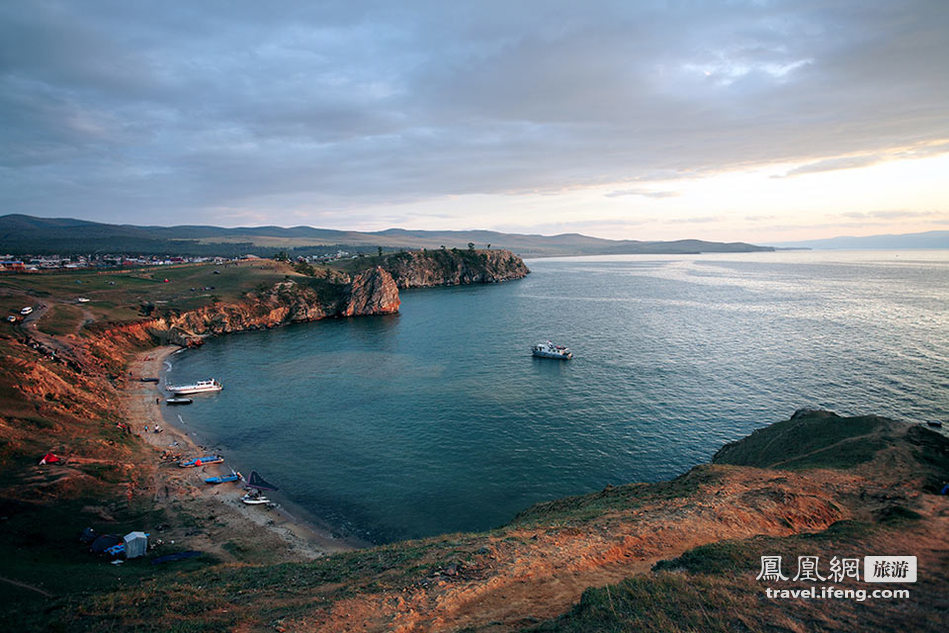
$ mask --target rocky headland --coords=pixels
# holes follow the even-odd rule
[[[386,256],[381,265],[391,276],[399,289],[455,285],[494,283],[522,278],[530,272],[522,259],[510,251],[501,249],[487,250],[439,249],[435,250],[409,251]]]

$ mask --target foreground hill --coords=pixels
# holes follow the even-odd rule
[[[123,252],[160,255],[233,256],[251,253],[264,256],[281,249],[289,249],[295,255],[311,254],[331,246],[369,252],[381,247],[391,250],[413,249],[467,248],[469,242],[481,247],[488,245],[513,251],[523,257],[644,253],[649,254],[771,251],[775,249],[738,242],[723,243],[694,240],[659,241],[610,240],[575,234],[550,236],[502,233],[482,230],[460,231],[418,231],[395,229],[373,232],[342,231],[301,226],[288,228],[272,226],[229,228],[206,226],[176,226],[172,227],[113,225],[73,219],[52,219],[18,215],[0,216],[0,252],[12,254],[78,254]]]
[[[696,467],[675,480],[653,484],[629,484],[534,506],[500,529],[478,534],[455,534],[335,555],[312,562],[274,565],[220,564],[100,594],[74,595],[19,614],[27,623],[52,619],[70,630],[413,631],[813,631],[943,631],[946,621],[945,591],[949,586],[949,508],[937,485],[949,476],[949,440],[926,428],[873,416],[843,418],[824,411],[803,412],[722,449],[711,464]],[[798,556],[820,556],[826,568],[832,558],[886,554],[918,556],[920,574],[907,599],[766,600],[766,588],[807,588],[808,582],[767,583],[756,580],[762,556],[781,555],[791,575]],[[868,590],[882,587],[847,579],[836,587]]]

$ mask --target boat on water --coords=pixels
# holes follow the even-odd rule
[[[543,358],[550,358],[564,360],[568,360],[573,357],[572,353],[567,347],[560,345],[556,345],[549,340],[532,346],[532,352],[533,356]]]
[[[184,405],[191,404],[194,400],[190,398],[180,397],[176,397],[168,398],[165,401],[167,405]]]
[[[211,379],[205,380],[200,380],[195,383],[186,385],[166,385],[166,390],[178,396],[183,395],[217,392],[223,389],[222,384],[212,377]]]
[[[204,483],[211,484],[219,484],[239,481],[243,479],[241,473],[232,470],[230,474],[226,475],[206,478]]]
[[[224,463],[224,457],[217,455],[209,455],[188,460],[179,461],[179,467],[184,468],[198,467],[211,464]]]
[[[241,501],[245,504],[250,505],[264,505],[273,506],[269,498],[263,495],[262,491],[267,490],[274,491],[278,490],[278,487],[264,480],[256,471],[252,471],[247,483],[248,492],[241,497]]]

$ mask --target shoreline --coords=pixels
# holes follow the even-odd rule
[[[186,511],[197,510],[204,506],[215,514],[215,526],[223,528],[218,535],[214,529],[206,531],[207,545],[218,553],[232,532],[248,536],[255,542],[269,541],[268,548],[282,550],[269,553],[290,560],[312,560],[326,555],[368,547],[372,544],[356,538],[337,535],[328,527],[304,519],[282,505],[272,508],[245,505],[240,500],[241,483],[212,485],[204,484],[204,478],[231,472],[226,464],[204,466],[196,469],[177,468],[177,461],[160,457],[181,453],[182,458],[197,456],[205,449],[162,409],[164,397],[159,383],[141,382],[140,377],[162,377],[166,360],[173,354],[185,348],[175,345],[165,345],[132,354],[126,367],[126,383],[120,390],[121,403],[132,432],[155,449],[157,463],[151,483],[155,506],[179,512],[184,504]],[[163,433],[153,432],[156,424],[163,426]]]

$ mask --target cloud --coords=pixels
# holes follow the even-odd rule
[[[664,223],[673,224],[699,224],[720,222],[724,220],[725,218],[718,216],[701,216],[697,217],[673,218],[662,219]]]
[[[301,222],[307,212],[333,210],[334,225],[345,225],[362,206],[479,194],[549,191],[636,182],[643,188],[618,189],[606,196],[672,197],[676,192],[650,189],[650,179],[700,174],[771,162],[805,162],[789,175],[866,165],[898,147],[907,152],[948,151],[937,142],[949,127],[949,90],[942,60],[949,58],[949,15],[941,1],[869,2],[845,8],[819,1],[736,2],[723,4],[516,2],[443,3],[431,1],[291,4],[278,10],[252,1],[144,5],[113,0],[77,3],[52,1],[0,5],[0,166],[4,167],[0,210],[130,221],[130,213],[161,214],[163,221],[236,222],[241,208],[280,225],[284,212]]]
[[[866,220],[872,219],[877,220],[912,219],[921,218],[936,218],[949,219],[949,214],[932,211],[898,210],[879,210],[881,211],[859,212],[845,212],[839,215],[848,218]]]
[[[655,191],[640,189],[627,189],[623,190],[616,190],[603,195],[608,198],[627,196],[640,196],[659,199],[678,196],[680,193],[673,191]]]
[[[786,177],[804,174],[856,168],[864,167],[876,164],[885,159],[877,155],[865,155],[863,156],[853,156],[833,158],[823,160],[807,164],[789,171],[783,176],[774,176],[777,177]]]

